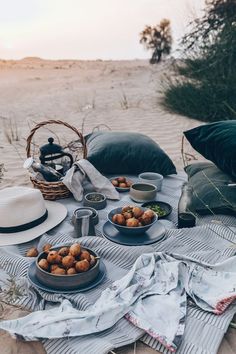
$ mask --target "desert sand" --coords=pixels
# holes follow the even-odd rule
[[[200,124],[200,122],[165,111],[161,105],[163,76],[169,69],[169,62],[151,66],[147,61],[138,60],[128,61],[85,61],[65,60],[53,61],[36,58],[26,58],[19,61],[10,61],[0,60],[0,128],[0,164],[4,163],[4,174],[0,184],[0,188],[15,185],[30,185],[28,174],[22,167],[26,154],[25,150],[27,137],[31,128],[41,121],[51,119],[61,119],[81,130],[85,134],[90,133],[98,124],[101,129],[111,129],[117,131],[129,131],[142,132],[155,140],[169,154],[179,171],[183,168],[181,153],[181,139],[183,131]],[[1,354],[22,354],[45,353],[40,343],[23,343],[13,339],[6,333],[1,332],[0,339]],[[219,354],[231,354],[236,353],[236,342],[234,338],[235,330],[230,329],[223,342]],[[0,318],[15,318],[24,314],[21,310],[5,305]],[[35,136],[33,148],[46,143],[52,132],[45,130]],[[54,128],[59,137],[62,144],[68,143],[73,137],[67,129]],[[136,353],[158,353],[138,342]],[[118,353],[134,353],[133,345],[114,351]]]
[[[95,126],[102,125],[116,131],[131,131],[142,132],[155,140],[171,157],[179,170],[183,166],[181,156],[181,137],[183,131],[199,124],[198,121],[165,112],[161,105],[161,80],[169,65],[164,63],[158,66],[150,66],[147,61],[70,61],[45,61],[35,58],[28,58],[20,61],[0,61],[0,87],[1,91],[0,100],[0,160],[4,165],[6,170],[0,188],[17,184],[21,185],[29,183],[28,175],[21,167],[26,156],[25,149],[27,137],[31,128],[35,126],[35,123],[47,119],[60,119],[67,122],[86,133],[90,133]],[[44,145],[51,133],[45,129],[35,136],[35,144]],[[61,143],[65,143],[70,141],[68,129],[58,133],[62,139]],[[11,128],[20,141],[13,141],[10,145],[6,135],[12,135]],[[76,137],[72,135],[72,139]]]

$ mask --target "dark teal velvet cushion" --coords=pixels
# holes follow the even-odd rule
[[[210,124],[204,125],[198,127],[184,132],[184,134],[194,149],[207,159],[211,161],[220,169],[224,172],[231,175],[236,181],[236,120],[232,120],[230,121],[222,121]]]
[[[193,188],[193,194],[191,204],[191,209],[195,210],[199,214],[218,214],[225,214],[236,215],[236,187],[229,187],[228,183],[233,182],[230,176],[224,173],[215,166],[214,164],[206,162],[201,163],[196,163],[185,167],[185,170],[188,175],[189,183]]]
[[[156,172],[164,175],[175,174],[176,170],[174,164],[165,152],[150,138],[142,134],[137,133],[119,132],[97,132],[87,135],[85,138],[87,144],[88,154],[87,158],[101,173],[108,174],[138,174],[144,172]]]

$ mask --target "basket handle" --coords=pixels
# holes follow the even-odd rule
[[[80,140],[83,147],[83,158],[85,159],[87,156],[87,149],[85,140],[81,132],[80,132],[73,126],[63,121],[59,120],[47,120],[49,121],[44,121],[37,124],[31,131],[27,139],[27,144],[26,149],[27,157],[30,157],[31,155],[31,142],[34,135],[37,130],[46,125],[53,124],[63,125],[75,132],[78,136]]]

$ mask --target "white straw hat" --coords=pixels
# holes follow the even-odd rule
[[[25,187],[11,187],[0,190],[0,246],[12,245],[27,242],[38,237],[51,229],[60,223],[67,215],[67,210],[62,204],[55,202],[45,201],[40,191],[36,189]]]

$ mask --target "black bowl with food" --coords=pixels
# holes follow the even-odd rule
[[[128,235],[138,235],[143,234],[152,226],[156,223],[158,219],[157,215],[146,208],[141,208],[137,206],[125,206],[123,207],[119,207],[114,209],[109,212],[108,216],[108,220],[120,233]]]
[[[81,245],[77,243],[70,246],[66,245],[55,246],[46,251],[41,252],[36,259],[36,277],[40,283],[53,289],[64,290],[73,290],[86,286],[94,281],[99,274],[100,264],[100,257],[98,257],[97,253],[90,249],[81,246]]]
[[[169,204],[165,202],[159,201],[149,201],[151,202],[146,202],[142,204],[142,208],[143,207],[150,209],[156,213],[158,217],[158,219],[162,219],[168,216],[172,211],[172,206]]]

